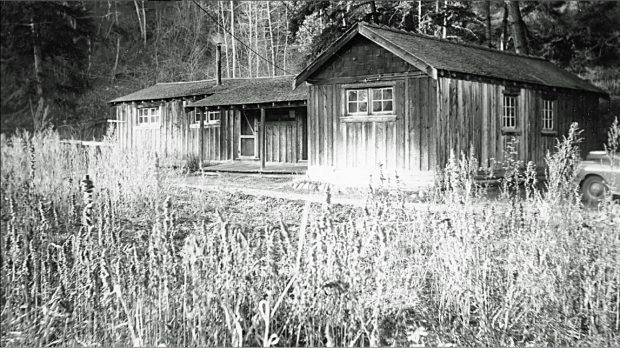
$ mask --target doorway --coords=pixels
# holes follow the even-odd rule
[[[258,150],[257,132],[258,130],[258,116],[256,112],[247,110],[241,112],[239,146],[239,159],[253,159],[257,158]]]

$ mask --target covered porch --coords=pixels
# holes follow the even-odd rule
[[[257,78],[231,88],[222,87],[221,90],[206,98],[192,103],[186,107],[193,109],[190,113],[206,115],[219,114],[217,121],[210,123],[203,117],[199,117],[194,128],[198,155],[203,167],[211,160],[222,160],[235,161],[209,167],[213,170],[246,173],[250,172],[299,173],[301,168],[305,171],[308,156],[307,109],[307,88],[291,89],[292,77],[284,76],[272,78]],[[218,136],[213,138],[209,132],[211,128],[217,130]],[[219,144],[219,154],[226,154],[212,156],[213,149],[217,150]]]

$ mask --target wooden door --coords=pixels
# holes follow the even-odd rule
[[[257,117],[254,113],[246,112],[241,112],[240,128],[239,145],[239,159],[253,159],[257,157],[258,151],[258,145],[257,136],[258,124]]]

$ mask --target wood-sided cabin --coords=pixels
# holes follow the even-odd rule
[[[307,160],[307,136],[306,108],[308,93],[306,86],[292,90],[293,75],[278,77],[245,79],[243,83],[229,87],[215,88],[213,94],[201,100],[188,104],[188,113],[193,116],[191,127],[194,137],[197,141],[196,148],[201,149],[202,158],[220,160],[260,160],[262,165],[266,162],[278,162],[297,163]]]
[[[307,158],[305,117],[307,98],[307,88],[292,90],[293,75],[280,77],[221,79],[219,83],[216,79],[186,82],[161,83],[109,101],[115,108],[115,133],[120,144],[125,148],[146,150],[158,153],[163,158],[181,160],[196,158],[204,163],[237,160],[251,160],[265,158],[269,162],[298,162]],[[265,111],[267,139],[267,156],[260,157],[261,110]]]
[[[584,133],[583,151],[600,148],[598,109],[599,97],[606,95],[604,91],[543,59],[443,40],[386,27],[363,23],[359,23],[344,34],[296,76],[295,85],[309,84],[308,119],[309,149],[308,172],[310,176],[326,178],[339,173],[345,177],[376,173],[380,166],[385,174],[397,173],[403,179],[409,174],[415,178],[441,170],[447,162],[451,151],[468,153],[471,145],[481,164],[504,161],[506,145],[511,137],[519,139],[518,154],[523,161],[532,161],[543,167],[545,151],[553,149],[556,137],[566,133],[571,122],[578,122]]]
[[[192,102],[210,95],[216,84],[216,79],[197,81],[160,83],[112,100],[108,102],[113,106],[115,113],[114,119],[108,121],[113,124],[115,136],[120,145],[126,149],[133,149],[156,152],[166,158],[184,159],[198,152],[190,141],[190,117],[185,110],[185,106]]]

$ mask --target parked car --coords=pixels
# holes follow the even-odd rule
[[[591,203],[598,203],[604,196],[608,190],[614,195],[620,195],[620,153],[617,153],[610,157],[605,151],[590,151],[585,160],[581,162],[577,170],[577,179],[580,184],[580,188],[584,201]]]

